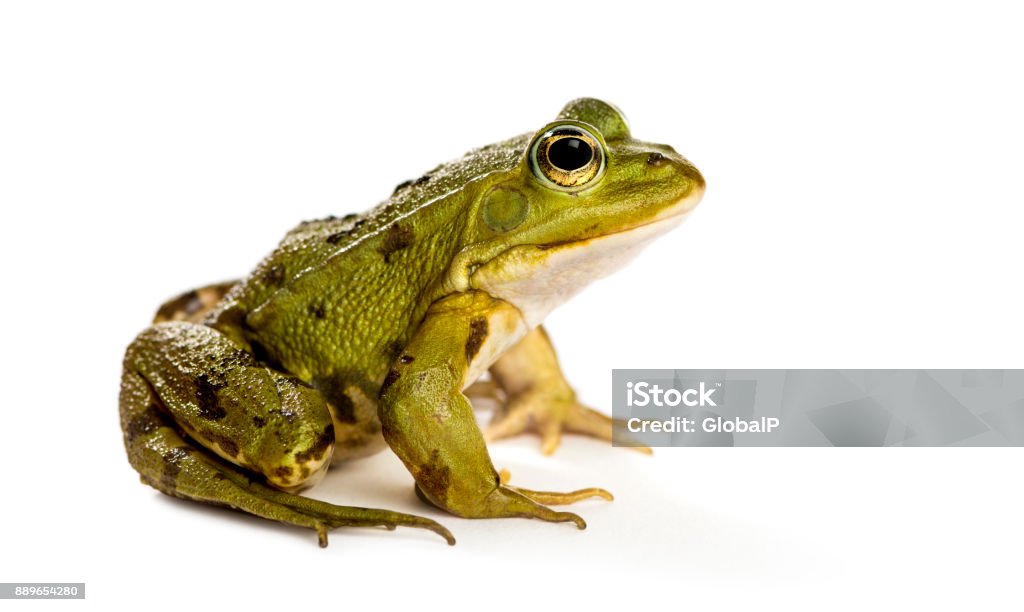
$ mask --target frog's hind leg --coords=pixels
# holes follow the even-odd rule
[[[485,439],[489,442],[531,430],[540,433],[542,453],[551,455],[559,447],[562,432],[573,432],[611,442],[614,421],[608,416],[577,402],[575,393],[563,375],[553,346],[543,327],[537,327],[501,356],[489,369],[495,388],[481,387],[478,392],[493,397],[505,396],[501,406],[495,413],[492,422],[484,431]],[[649,454],[651,450],[644,446],[630,446],[635,450]]]
[[[130,463],[141,475],[142,481],[171,496],[238,509],[260,517],[315,530],[323,547],[330,528],[358,526],[415,527],[433,530],[453,545],[454,539],[446,529],[430,519],[385,510],[339,506],[295,495],[280,489],[297,488],[309,482],[329,463],[334,441],[322,434],[330,433],[330,417],[321,399],[313,390],[263,366],[211,328],[184,323],[164,323],[143,332],[129,348],[125,360],[120,399],[122,429]],[[274,414],[283,419],[277,428],[269,427]]]
[[[198,323],[239,281],[234,280],[201,287],[188,291],[165,302],[158,310],[152,322],[159,323],[170,321],[184,321]]]

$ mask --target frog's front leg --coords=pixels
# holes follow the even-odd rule
[[[552,455],[559,445],[563,431],[582,434],[608,441],[612,440],[613,420],[606,415],[578,402],[574,391],[563,375],[553,345],[543,327],[537,327],[501,356],[490,368],[491,377],[504,396],[503,405],[497,410],[491,423],[484,431],[485,440],[491,441],[515,435],[530,429],[540,434],[542,441],[542,453]],[[650,448],[640,446],[632,448],[650,454]]]
[[[571,513],[554,511],[542,505],[571,503],[587,497],[612,497],[605,491],[595,488],[565,493],[532,491],[503,484],[489,457],[484,438],[476,423],[470,403],[462,391],[486,370],[500,354],[526,335],[527,329],[519,311],[509,304],[479,292],[471,292],[448,297],[434,304],[388,374],[382,386],[379,409],[385,439],[413,475],[420,494],[430,502],[457,515],[470,518],[527,517],[559,522],[573,522],[581,529],[586,526],[581,517]]]

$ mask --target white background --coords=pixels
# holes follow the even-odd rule
[[[394,185],[468,149],[541,127],[569,98],[603,97],[625,109],[637,137],[671,144],[704,171],[708,193],[688,223],[654,245],[626,270],[590,289],[548,319],[568,373],[585,401],[608,408],[611,368],[1023,368],[1021,306],[1024,139],[1020,20],[1007,3],[539,3],[466,4],[195,2],[7,2],[0,9],[0,194],[3,254],[0,581],[85,581],[91,610],[132,601],[156,608],[262,603],[262,608],[429,609],[455,601],[465,607],[594,609],[909,608],[1019,609],[1024,500],[1020,449],[663,449],[652,458],[573,437],[553,459],[540,457],[534,437],[496,444],[494,459],[526,487],[562,489],[601,484],[618,494],[615,503],[581,503],[589,530],[522,520],[467,521],[427,509],[412,496],[410,478],[390,453],[342,468],[311,493],[325,500],[414,511],[440,519],[460,540],[454,549],[425,531],[335,531],[329,549],[317,549],[314,534],[166,498],[139,483],[123,454],[116,404],[121,353],[163,299],[198,284],[244,275],[299,220],[366,209],[387,196]]]

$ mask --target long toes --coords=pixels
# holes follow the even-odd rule
[[[575,514],[566,512],[560,512],[555,515],[558,522],[572,522],[576,525],[578,529],[583,530],[587,527],[585,520],[581,517]]]
[[[402,515],[393,522],[385,522],[376,520],[356,521],[345,519],[332,519],[319,515],[313,515],[317,517],[314,528],[317,532],[319,546],[325,548],[328,544],[328,531],[340,527],[363,526],[383,526],[389,531],[394,531],[397,526],[402,526],[427,529],[441,536],[451,546],[456,544],[455,538],[448,529],[432,520],[410,515]]]
[[[405,523],[405,526],[423,528],[431,531],[445,539],[449,546],[454,546],[456,541],[452,533],[442,525],[431,520],[422,518],[423,522],[417,524]],[[394,530],[394,526],[388,526],[389,530]]]
[[[535,492],[524,490],[514,487],[503,485],[493,491],[489,500],[489,510],[486,516],[494,516],[533,518],[551,522],[572,522],[580,529],[586,529],[586,522],[576,514],[568,512],[559,512],[551,509],[529,496]]]
[[[583,500],[597,497],[609,501],[614,501],[614,496],[606,490],[600,488],[592,487],[564,493],[558,492],[538,491],[516,487],[510,487],[518,492],[538,503],[552,505],[569,505]]]
[[[545,455],[551,455],[556,451],[559,446],[561,441],[562,425],[557,421],[552,420],[541,423],[539,427],[542,439],[541,451]]]
[[[602,413],[582,405],[577,405],[575,409],[570,411],[567,416],[565,430],[586,435],[607,441],[613,441],[613,427],[624,428],[625,424],[622,420],[616,420]],[[627,448],[649,455],[654,453],[651,448],[637,444],[630,444]]]
[[[577,405],[574,410],[570,410],[567,415],[565,425],[567,430],[573,432],[591,436],[608,441],[612,441],[613,421],[609,416],[584,406]]]
[[[613,419],[612,422],[614,428],[618,428],[619,432],[620,432],[618,440],[622,446],[643,454],[649,455],[653,455],[653,450],[648,446],[640,444],[628,436],[621,433],[627,429],[625,419]]]
[[[327,531],[341,527],[368,527],[383,526],[393,531],[397,526],[426,529],[435,533],[444,538],[449,545],[455,545],[455,539],[448,529],[431,519],[389,510],[336,505],[311,498],[293,495],[272,489],[257,483],[246,483],[246,488],[266,501],[312,521],[313,525],[308,525],[317,531],[319,543],[324,548],[327,544]]]
[[[563,433],[568,432],[589,436],[609,442],[613,441],[613,428],[619,423],[607,415],[573,401],[566,405],[538,403],[535,397],[530,400],[521,398],[498,412],[483,432],[486,441],[490,442],[509,437],[531,430],[541,436],[541,452],[548,456],[556,452],[560,446]],[[624,445],[638,452],[649,455],[654,453],[649,447],[627,441]]]

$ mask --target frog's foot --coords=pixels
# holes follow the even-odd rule
[[[268,519],[317,531],[320,547],[327,547],[329,531],[341,527],[367,527],[382,526],[392,531],[399,526],[427,529],[441,536],[452,546],[456,540],[445,527],[427,518],[381,509],[341,506],[276,490],[253,479],[237,468],[215,459],[180,437],[169,424],[154,423],[151,430],[137,437],[145,440],[131,440],[130,444],[137,445],[132,462],[141,475],[141,481],[171,496],[217,505],[226,506]]]
[[[339,527],[383,527],[393,531],[399,526],[427,529],[441,536],[452,546],[456,540],[445,527],[427,518],[381,509],[341,506],[276,490],[249,479],[232,468],[209,463],[192,467],[193,476],[198,474],[215,482],[212,486],[198,487],[192,477],[184,477],[179,473],[175,489],[167,490],[159,480],[155,482],[143,476],[143,481],[166,493],[196,501],[227,505],[258,516],[316,531],[320,548],[328,545],[328,532]],[[204,457],[197,455],[195,459],[202,464]],[[184,447],[176,447],[172,452]]]
[[[460,516],[468,518],[534,518],[550,522],[572,522],[581,530],[586,528],[586,523],[583,518],[574,513],[551,510],[545,505],[567,505],[586,499],[597,497],[610,501],[614,499],[612,494],[601,488],[588,488],[565,493],[557,492],[536,491],[504,484],[500,484],[481,500],[477,500],[470,504],[451,504],[442,505],[429,498],[417,484],[415,489],[418,496],[424,501]]]
[[[587,499],[598,497],[610,501],[614,501],[614,496],[605,489],[592,487],[566,493],[538,491],[508,485],[512,477],[508,469],[502,469],[499,473],[500,484],[528,497],[538,503],[550,505],[566,505]]]
[[[618,423],[611,418],[576,401],[575,393],[563,375],[549,337],[542,327],[537,327],[499,358],[489,370],[494,384],[470,387],[467,391],[493,398],[497,396],[496,385],[506,398],[501,408],[497,410],[491,423],[484,432],[485,439],[490,442],[529,430],[541,435],[543,453],[548,456],[558,449],[563,431],[578,433],[607,441],[612,441],[613,426]],[[643,446],[631,446],[636,450],[650,454],[650,449]]]
[[[577,402],[572,391],[551,391],[530,389],[512,397],[495,414],[490,424],[484,431],[485,439],[489,442],[519,434],[526,431],[532,431],[541,435],[543,455],[552,455],[560,444],[562,432],[578,433],[607,441],[612,441],[614,420],[604,414]],[[647,454],[651,454],[651,449],[645,446],[630,447]]]
[[[446,528],[430,519],[382,509],[340,506],[280,491],[252,480],[238,470],[207,457],[183,440],[171,440],[173,433],[165,432],[166,439],[153,439],[145,451],[160,453],[160,460],[166,464],[169,460],[175,462],[179,470],[171,483],[163,472],[160,478],[154,478],[142,469],[142,481],[167,494],[181,498],[218,505],[224,505],[268,519],[316,531],[320,547],[326,547],[328,543],[328,532],[338,527],[367,527],[382,526],[391,531],[400,526],[428,529],[441,536],[452,546],[456,540]]]

